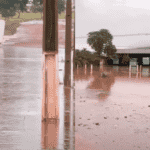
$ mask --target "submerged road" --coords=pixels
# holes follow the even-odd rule
[[[76,145],[78,148],[78,150],[82,150],[82,148],[89,150],[93,149],[98,150],[135,150],[139,149],[143,150],[150,149],[150,115],[150,91],[149,93],[150,85],[150,66],[143,66],[141,72],[136,72],[136,67],[132,67],[131,73],[128,67],[123,67],[113,66],[108,68],[104,66],[104,70],[105,70],[111,74],[107,77],[103,78],[100,76],[101,72],[98,68],[94,68],[93,72],[90,73],[89,67],[86,71],[82,68],[75,72],[76,106],[75,105],[76,110],[76,138]]]

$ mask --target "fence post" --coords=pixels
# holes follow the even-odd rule
[[[91,64],[91,75],[93,72],[93,64]]]
[[[131,72],[131,65],[129,65],[129,72]]]
[[[87,64],[85,64],[85,70],[87,70]]]

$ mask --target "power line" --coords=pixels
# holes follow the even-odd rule
[[[119,35],[112,35],[115,37],[120,37],[123,36],[121,37],[126,36],[137,36],[150,35],[150,33],[140,33],[136,34],[131,34]],[[77,38],[87,38],[89,36],[82,36],[80,37],[74,37]]]

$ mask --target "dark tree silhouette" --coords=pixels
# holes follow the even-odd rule
[[[113,58],[111,57],[116,57],[115,52],[116,52],[116,48],[115,45],[112,44],[112,41],[113,37],[107,29],[101,29],[101,30],[93,32],[89,32],[88,35],[87,43],[96,51],[97,55],[97,57],[99,57],[100,58],[103,52],[104,53],[107,55],[107,56]]]
[[[15,15],[17,11],[23,11],[21,12],[26,11],[26,5],[28,1],[29,0],[0,0],[0,12],[2,15],[2,17],[8,18],[13,16]]]
[[[58,13],[61,14],[64,10],[65,12],[66,6],[65,8],[66,2],[65,0],[58,0]],[[34,0],[33,3],[34,4],[41,4],[39,5],[43,4],[43,0]]]

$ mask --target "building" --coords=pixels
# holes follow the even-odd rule
[[[137,48],[135,49],[117,49],[117,53],[116,51],[118,58],[116,59],[106,59],[106,63],[109,65],[117,65],[121,66],[126,65],[141,65],[150,66],[150,48]],[[123,60],[124,58],[124,62]]]

